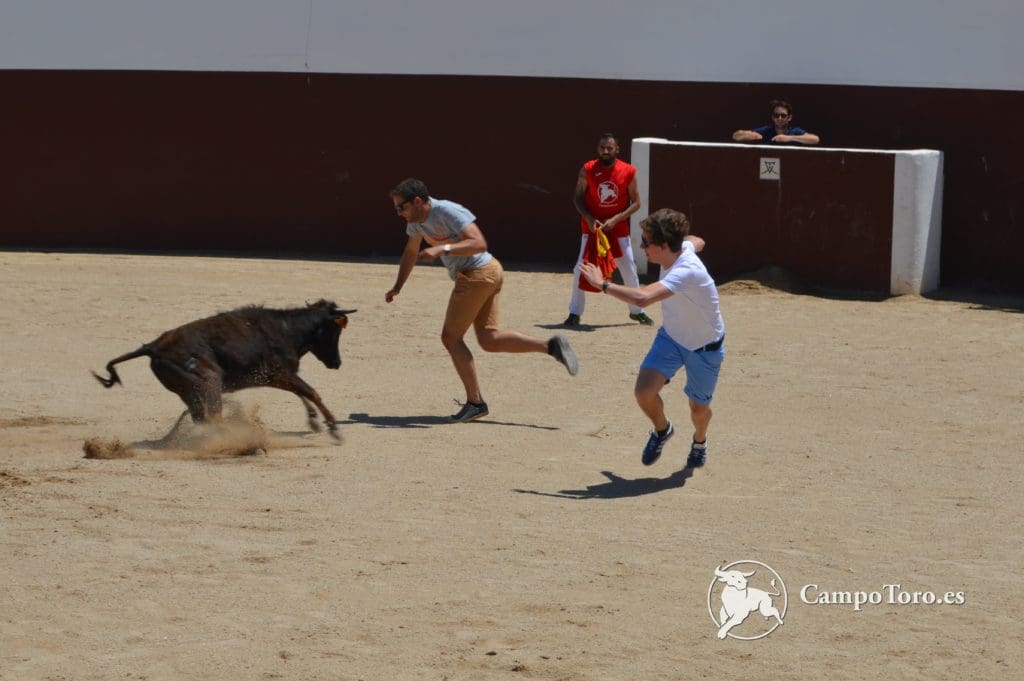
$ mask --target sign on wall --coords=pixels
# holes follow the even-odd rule
[[[761,180],[781,180],[781,158],[768,158],[762,157],[760,160],[760,172],[759,176]]]

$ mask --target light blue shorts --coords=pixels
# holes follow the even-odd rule
[[[684,393],[695,402],[705,405],[711,404],[721,366],[724,360],[724,343],[717,350],[696,352],[688,350],[671,339],[662,326],[657,333],[650,349],[641,365],[641,369],[653,369],[671,380],[682,366],[686,368],[686,382]]]

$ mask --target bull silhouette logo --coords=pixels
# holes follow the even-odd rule
[[[618,187],[614,182],[608,181],[599,184],[597,188],[599,201],[601,205],[605,205],[614,204],[618,199],[619,194]]]
[[[720,640],[729,637],[741,640],[756,640],[767,636],[783,624],[788,606],[788,597],[785,585],[781,577],[773,568],[759,561],[741,560],[716,568],[707,594],[708,612],[718,629],[717,636]],[[714,608],[716,599],[720,603],[718,608]],[[754,584],[769,588],[757,588]]]

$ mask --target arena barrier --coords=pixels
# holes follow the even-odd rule
[[[707,239],[708,247],[701,256],[717,279],[727,279],[768,266],[780,266],[816,286],[894,295],[927,293],[939,286],[943,167],[943,153],[935,150],[901,151],[683,142],[656,138],[632,139],[631,160],[636,167],[642,209],[632,216],[631,234],[639,271],[646,274],[648,261],[640,245],[640,221],[654,210],[665,207],[681,210],[690,217],[693,232]]]

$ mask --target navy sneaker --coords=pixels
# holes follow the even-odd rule
[[[642,311],[635,314],[629,314],[630,319],[638,322],[642,325],[653,325],[655,321]]]
[[[580,316],[576,314],[570,313],[563,323],[563,326],[570,328],[575,328],[580,326]]]
[[[698,468],[705,465],[707,452],[707,440],[703,443],[692,442],[690,451],[687,460],[687,467]]]
[[[476,403],[467,401],[462,407],[458,413],[450,416],[451,422],[469,422],[485,416],[489,413],[486,402]]]
[[[649,466],[653,464],[660,458],[664,445],[674,434],[674,425],[670,422],[663,435],[654,430],[651,431],[649,439],[644,449],[642,457],[642,463]]]
[[[552,337],[548,340],[547,348],[548,354],[564,365],[567,369],[570,375],[575,376],[578,372],[578,360],[567,339],[564,335],[559,334]]]

